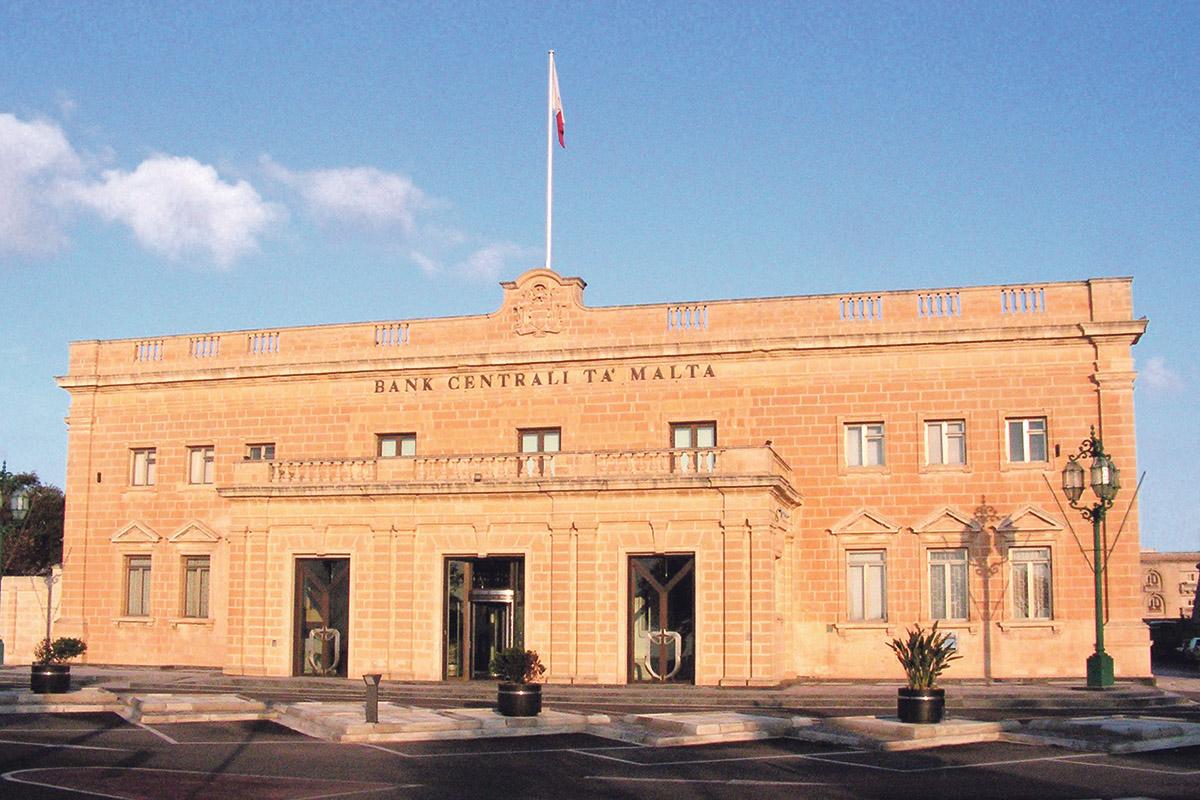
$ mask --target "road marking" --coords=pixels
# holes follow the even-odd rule
[[[828,783],[816,782],[733,779],[724,780],[714,779],[655,778],[648,778],[613,776],[601,776],[593,775],[584,777],[587,779],[620,782],[650,782],[657,783],[706,784],[735,785],[792,786],[828,786]]]
[[[627,765],[642,766],[647,766],[644,763],[621,758],[614,756],[606,755],[602,753],[585,750],[577,750],[567,751],[580,755],[590,756],[594,758],[622,763]]]
[[[0,778],[12,782],[37,786],[116,800],[129,800],[128,796],[112,795],[101,792],[39,781],[26,777],[19,777],[29,773],[61,771],[76,773],[85,770],[168,773],[188,775],[199,775],[208,778],[253,778],[268,781],[308,781],[312,779],[298,777],[241,773],[230,773],[139,767],[89,766],[87,767],[46,767],[17,770],[2,774]],[[357,788],[317,795],[297,795],[291,800],[327,800],[331,798],[408,788],[421,788],[423,784],[387,784]]]
[[[593,751],[643,749],[641,745],[627,745],[603,746],[592,748],[546,748],[495,750],[458,751],[441,753],[408,753],[381,745],[362,743],[351,743],[374,748],[412,759],[467,757],[498,755],[510,755],[533,754],[568,752],[574,753]]]
[[[168,735],[151,727],[150,726],[140,722],[134,722],[135,725],[161,738],[170,744],[175,745],[181,744],[179,742]]]
[[[1111,763],[1099,763],[1079,762],[1086,766],[1090,766],[1141,772],[1147,772],[1155,774],[1182,776],[1187,776],[1200,775],[1200,770],[1177,770],[1166,768],[1159,768],[1139,767],[1135,766]],[[1100,757],[1106,758],[1112,757],[1107,754],[1100,754]]]
[[[129,752],[128,748],[119,748],[96,746],[64,744],[60,743],[45,743],[17,740],[0,739],[0,743],[7,744],[23,745],[25,746],[64,749],[92,750],[118,752]]]

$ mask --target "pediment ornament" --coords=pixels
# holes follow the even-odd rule
[[[1064,528],[1056,519],[1047,512],[1032,505],[1026,505],[1013,512],[1000,523],[998,530],[1005,532],[1060,531]]]
[[[980,529],[978,521],[951,507],[944,507],[935,511],[913,526],[913,531],[917,533],[960,534],[971,532],[976,532]]]
[[[110,541],[114,543],[155,543],[161,540],[161,536],[150,527],[139,522],[134,521],[127,524],[111,537]]]
[[[863,508],[854,512],[841,520],[830,528],[828,532],[834,535],[849,534],[896,534],[901,527],[877,512]]]
[[[513,307],[513,331],[519,335],[531,335],[538,337],[559,333],[563,329],[567,303],[561,301],[562,290],[545,280],[537,280],[522,291],[518,300]]]
[[[190,542],[207,543],[220,541],[221,537],[201,522],[193,520],[186,523],[167,539],[172,543],[181,542]]]

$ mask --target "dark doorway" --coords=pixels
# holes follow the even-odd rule
[[[635,556],[630,558],[629,581],[629,682],[661,682],[694,683],[695,663],[694,584],[694,554],[678,555]]]
[[[515,557],[493,558],[447,558],[445,564],[444,676],[448,679],[491,678],[490,664],[492,657],[500,650],[511,647],[523,647],[523,558]]]
[[[350,565],[348,557],[331,559],[297,559],[295,601],[296,633],[294,647],[294,675],[333,676],[343,677],[347,676],[349,611]]]

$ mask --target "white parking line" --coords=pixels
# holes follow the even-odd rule
[[[698,784],[782,786],[828,786],[828,783],[816,782],[735,779],[722,780],[714,779],[650,778],[611,776],[593,776],[585,776],[586,779],[619,782],[640,782],[667,783]]]
[[[458,751],[439,753],[408,753],[379,744],[367,743],[350,743],[373,748],[411,759],[451,758],[458,757],[470,757],[494,755],[510,755],[556,753],[562,752],[581,753],[592,751],[643,749],[641,745],[625,745],[603,746],[592,748],[548,748],[493,750]]]
[[[1200,769],[1194,770],[1178,770],[1166,768],[1158,768],[1140,767],[1122,764],[1079,762],[1081,765],[1107,768],[1167,775],[1182,776],[1189,776],[1200,775]],[[1108,754],[1102,754],[1098,757],[1109,758]]]
[[[55,743],[43,743],[20,740],[16,740],[0,739],[0,744],[10,744],[59,749],[98,750],[98,751],[129,752],[127,748],[117,748],[97,746],[78,745]]]
[[[150,726],[140,722],[135,722],[134,724],[138,727],[143,729],[157,736],[171,744],[176,745],[180,744],[179,742],[166,734],[151,727]]]

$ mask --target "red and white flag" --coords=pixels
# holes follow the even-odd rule
[[[551,83],[552,105],[556,123],[558,140],[561,147],[565,149],[564,130],[564,115],[562,103],[559,91],[557,74],[553,59],[551,55]]]

